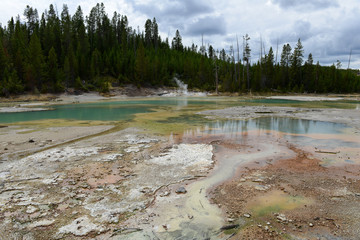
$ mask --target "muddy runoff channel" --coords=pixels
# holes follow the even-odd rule
[[[233,233],[226,232],[228,228],[238,229],[248,224],[249,212],[241,212],[235,217],[229,215],[221,204],[210,201],[210,194],[217,186],[237,175],[237,170],[252,163],[261,164],[294,158],[297,153],[291,146],[298,146],[321,156],[322,152],[338,152],[345,148],[354,164],[358,164],[359,137],[354,113],[348,112],[347,121],[338,118],[332,123],[323,121],[324,110],[291,108],[257,107],[222,110],[226,104],[207,106],[186,104],[153,108],[147,113],[138,113],[131,122],[112,122],[113,126],[101,122],[89,127],[83,120],[76,126],[68,126],[68,121],[56,120],[22,124],[11,124],[1,129],[3,151],[0,168],[0,219],[0,239],[16,239],[20,237],[28,239],[215,239],[228,239]],[[271,188],[261,182],[262,176],[255,175],[251,186],[261,192]],[[323,160],[327,165],[335,165],[346,156],[332,155]],[[335,119],[340,110],[334,110],[333,118],[328,114],[327,119]],[[200,115],[195,113],[211,108],[220,110],[211,110]],[[304,114],[296,118],[292,118],[297,114]],[[86,132],[92,132],[88,138]]]
[[[226,239],[222,228],[226,228],[228,224],[221,210],[217,205],[211,204],[207,195],[209,190],[214,186],[230,178],[234,175],[236,168],[241,164],[266,158],[281,158],[287,150],[279,146],[275,146],[271,144],[262,144],[258,145],[259,151],[245,154],[233,153],[231,155],[225,154],[226,150],[219,146],[215,146],[214,150],[216,158],[221,156],[221,160],[219,159],[215,168],[210,175],[200,180],[190,183],[185,187],[186,193],[181,195],[171,194],[167,198],[159,197],[152,206],[148,208],[145,212],[134,219],[130,219],[128,222],[134,229],[142,227],[143,231],[117,238],[118,239],[145,239],[149,238],[154,239],[158,238],[163,239]],[[138,220],[150,217],[149,222],[143,225]],[[180,189],[182,185],[177,184],[172,189],[176,191]],[[153,226],[147,226],[148,223]]]
[[[142,229],[125,236],[119,236],[115,239],[227,239],[235,232],[227,233],[227,229],[237,229],[248,224],[247,220],[251,215],[244,211],[240,218],[229,218],[221,209],[221,204],[217,205],[210,202],[209,191],[219,184],[234,177],[239,167],[254,163],[265,163],[287,159],[296,157],[296,153],[290,148],[291,144],[302,145],[302,147],[308,146],[308,141],[300,137],[308,135],[321,142],[319,135],[331,140],[324,145],[317,145],[324,147],[332,147],[327,143],[338,144],[340,140],[336,140],[336,136],[344,132],[348,127],[342,124],[285,118],[271,117],[262,117],[257,119],[239,120],[215,120],[200,127],[185,131],[181,136],[181,142],[194,144],[203,143],[209,144],[213,147],[212,151],[216,165],[209,175],[199,180],[188,183],[175,184],[158,194],[154,203],[143,212],[129,219],[126,223],[129,229],[137,230]],[[291,199],[281,194],[272,198],[279,199],[282,205],[279,209],[296,208],[311,201]],[[259,191],[265,191],[271,187],[262,185],[262,176],[253,177],[253,187]],[[172,194],[183,187],[184,194]],[[355,142],[353,148],[360,147],[359,142]],[[344,143],[345,146],[353,144]]]

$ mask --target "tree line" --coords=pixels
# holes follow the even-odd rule
[[[179,30],[171,40],[160,37],[156,18],[149,19],[145,22],[143,31],[131,27],[126,16],[115,12],[110,19],[103,4],[98,3],[91,10],[88,16],[84,16],[80,5],[74,15],[70,15],[68,7],[64,3],[60,16],[52,5],[39,17],[38,10],[27,5],[23,14],[26,20],[22,22],[19,16],[8,21],[7,26],[0,26],[0,95],[7,96],[24,92],[43,93],[51,92],[57,93],[72,89],[84,91],[96,90],[105,93],[113,86],[120,86],[126,84],[133,84],[140,87],[174,86],[173,76],[176,76],[193,88],[209,91],[245,92],[250,91],[315,92],[322,93],[329,92],[340,93],[360,91],[360,79],[354,71],[341,69],[341,63],[328,67],[314,63],[311,53],[304,62],[304,51],[300,38],[293,50],[289,43],[283,46],[280,62],[275,60],[272,48],[255,63],[251,63],[250,37],[246,35],[243,40],[242,60],[237,46],[238,60],[235,62],[235,50],[232,46],[229,52],[216,50],[211,46],[184,46]]]

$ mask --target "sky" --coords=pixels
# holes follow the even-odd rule
[[[218,50],[224,49],[228,52],[231,46],[237,49],[237,37],[239,42],[240,53],[242,48],[242,39],[245,34],[250,35],[251,61],[256,62],[260,55],[261,41],[266,53],[272,46],[275,56],[278,48],[278,62],[279,60],[283,44],[289,43],[293,49],[300,37],[304,50],[304,61],[311,52],[315,63],[319,61],[321,65],[331,65],[338,60],[342,63],[342,68],[347,68],[351,51],[350,68],[360,69],[360,0],[227,0],[221,1],[215,0],[102,0],[110,19],[115,11],[128,17],[129,25],[136,29],[144,30],[145,21],[155,17],[159,26],[159,31],[163,39],[168,37],[170,42],[178,29],[183,39],[183,44],[189,46],[193,43],[201,47],[202,40],[205,46],[211,45]],[[27,4],[37,9],[40,15],[53,3],[60,15],[63,4],[67,4],[73,15],[78,5],[82,6],[84,15],[88,15],[91,9],[99,1],[93,0],[38,0],[34,1],[24,0],[6,0],[1,3],[0,16],[0,22],[4,27],[10,18],[19,15],[23,19],[22,14]]]

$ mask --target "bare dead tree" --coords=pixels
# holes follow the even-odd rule
[[[275,64],[277,64],[278,50],[278,48],[279,42],[277,38],[277,46],[276,53]]]
[[[352,49],[350,49],[350,52],[348,64],[348,68],[346,69],[350,69],[350,65],[352,53]]]
[[[247,82],[248,90],[250,90],[250,82],[249,67],[249,63],[251,55],[251,50],[249,46],[248,42],[250,39],[249,35],[247,34],[243,37],[244,41],[244,47],[243,58],[245,63],[246,61],[247,77]]]
[[[242,78],[245,83],[245,39],[243,36],[243,45],[242,46],[243,50],[242,48],[243,52],[243,78]]]
[[[241,82],[240,69],[240,60],[239,45],[238,37],[236,34],[237,46],[237,60],[238,60],[237,64],[239,67],[238,72],[239,76],[238,74],[239,80],[239,89],[241,89],[241,84],[242,80]]]

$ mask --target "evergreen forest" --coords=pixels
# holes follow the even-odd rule
[[[83,91],[92,91],[107,92],[113,87],[133,84],[138,87],[175,86],[174,77],[178,77],[191,88],[208,91],[233,92],[275,92],[339,93],[360,92],[360,77],[356,71],[349,69],[342,69],[339,61],[331,66],[320,66],[319,62],[315,63],[311,54],[304,56],[304,51],[300,38],[294,47],[287,44],[279,48],[279,62],[273,48],[268,49],[257,62],[251,62],[251,41],[248,35],[243,36],[243,49],[231,47],[229,51],[214,49],[211,45],[203,46],[184,46],[179,30],[172,39],[162,39],[159,34],[156,18],[148,19],[144,24],[144,30],[133,29],[130,25],[127,17],[116,12],[110,18],[106,12],[104,4],[98,4],[91,9],[89,14],[85,17],[80,5],[72,17],[66,4],[59,15],[52,4],[40,17],[37,9],[27,5],[23,13],[25,21],[21,21],[20,16],[10,19],[6,26],[0,26],[0,95],[5,96],[27,92],[36,93],[59,93],[72,89]]]

